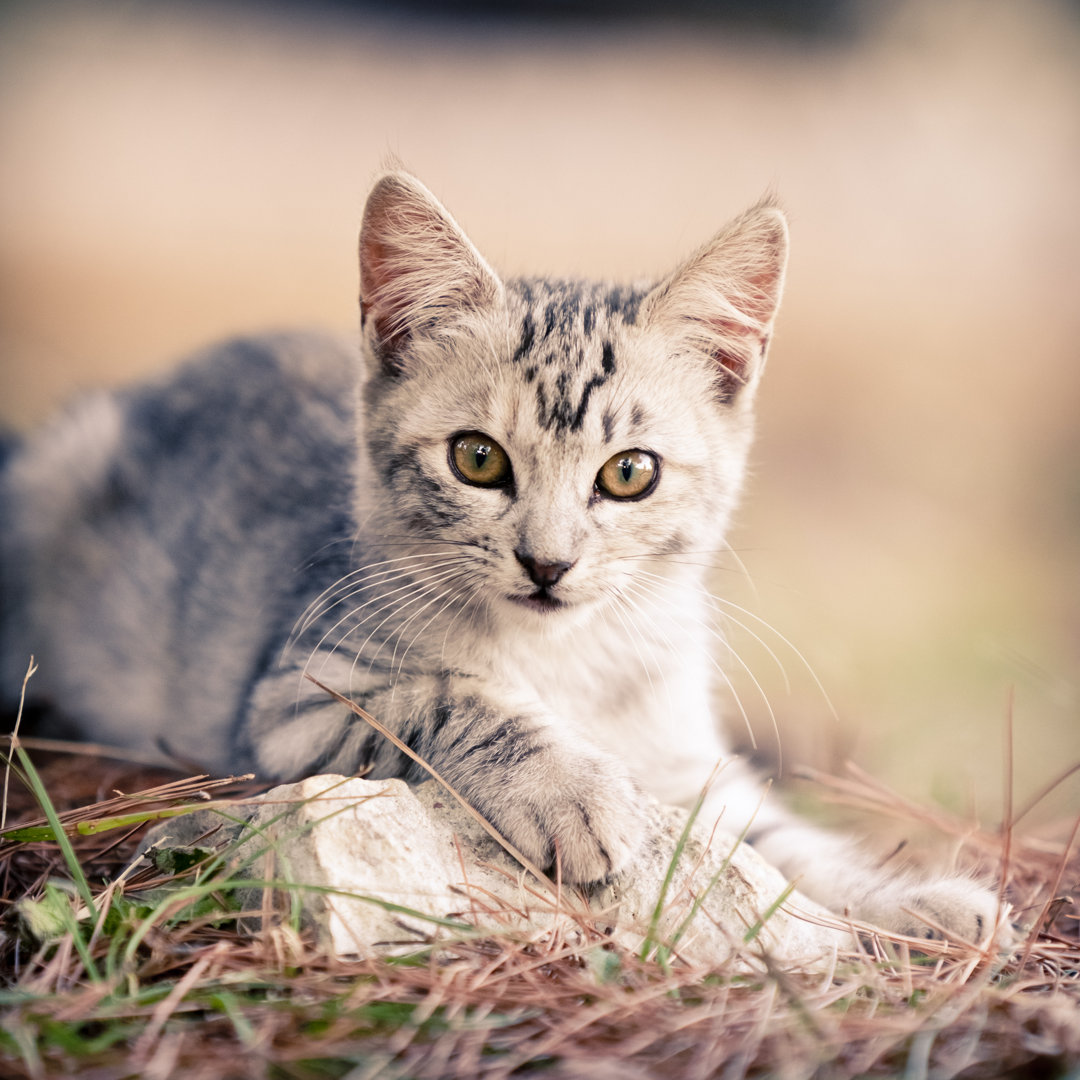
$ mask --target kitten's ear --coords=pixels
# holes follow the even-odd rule
[[[647,297],[642,316],[646,325],[661,325],[665,332],[683,340],[684,345],[709,357],[715,366],[717,395],[722,404],[732,404],[743,389],[754,384],[764,365],[765,354],[782,291],[788,248],[786,221],[781,211],[770,201],[762,202],[734,220]]]
[[[440,202],[416,179],[406,172],[390,172],[378,179],[367,200],[360,236],[361,325],[371,336],[373,349],[386,374],[401,373],[408,341],[443,319],[495,303],[503,288],[498,278]]]

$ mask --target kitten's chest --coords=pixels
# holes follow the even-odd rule
[[[627,739],[636,743],[650,742],[677,723],[677,718],[688,710],[707,709],[707,671],[699,656],[699,642],[681,626],[632,630],[623,624],[588,625],[553,640],[513,640],[498,651],[501,677],[535,696],[556,721],[589,736],[593,741],[619,751]]]
[[[587,715],[600,719],[617,716],[627,708],[634,685],[640,680],[649,678],[641,659],[633,655],[621,656],[626,643],[593,635],[584,640],[577,636],[552,642],[514,642],[505,657],[505,675],[532,691],[556,716],[570,718],[579,715]],[[649,664],[650,669],[657,666],[654,658]]]

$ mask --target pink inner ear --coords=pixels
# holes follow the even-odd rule
[[[764,353],[768,340],[768,335],[754,332],[744,324],[732,320],[710,319],[706,323],[718,340],[717,346],[711,353],[717,369],[717,383],[720,400],[725,404],[731,403],[749,380],[752,366]]]
[[[368,316],[374,314],[376,318],[376,329],[381,333],[383,326],[387,321],[385,311],[380,310],[380,303],[390,277],[386,269],[389,253],[389,245],[368,235],[363,235],[361,245],[361,308],[362,320],[366,321]]]
[[[380,358],[387,373],[395,373],[400,369],[394,360],[408,336],[408,328],[402,315],[408,303],[402,290],[394,288],[394,272],[391,268],[395,251],[393,245],[372,235],[376,230],[369,226],[361,235],[361,296],[360,300],[361,326],[372,320]]]
[[[744,358],[722,351],[713,355],[717,365],[717,383],[719,396],[722,403],[727,404],[732,402],[747,381],[747,370],[749,366]]]
[[[360,307],[361,313],[361,326],[365,325],[369,316],[373,318],[378,354],[386,373],[397,373],[401,367],[393,360],[407,339],[407,330],[398,328],[397,332],[392,331],[393,322],[379,311],[372,312],[370,305],[361,299]]]

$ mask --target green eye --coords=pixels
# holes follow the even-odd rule
[[[507,484],[513,476],[508,456],[501,446],[489,437],[479,432],[468,432],[452,437],[449,444],[450,451],[449,458],[452,469],[463,482],[476,486],[491,487]]]
[[[659,477],[659,461],[653,454],[639,450],[629,450],[618,453],[608,460],[597,475],[596,484],[605,494],[618,499],[631,499],[644,497],[652,491]]]

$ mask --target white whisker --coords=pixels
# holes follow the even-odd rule
[[[625,631],[633,627],[634,633],[631,639],[633,646],[646,677],[651,693],[656,694],[651,675],[650,667],[640,646],[645,644],[639,629],[633,625],[632,617],[634,612],[630,599],[623,593],[611,586],[608,591],[614,602],[608,609],[618,620]],[[661,667],[661,674],[664,680],[665,692],[668,699],[669,713],[671,710],[670,690],[667,685],[666,676]],[[627,608],[627,618],[625,620],[617,605]],[[626,620],[630,619],[629,627]]]
[[[361,587],[377,582],[386,583],[387,579],[393,580],[395,576],[406,576],[409,572],[409,567],[390,566],[404,562],[420,564],[429,559],[447,557],[461,558],[460,554],[448,552],[430,552],[383,560],[360,567],[341,577],[316,597],[294,625],[290,635],[290,642],[302,635],[319,618],[339,603],[350,598],[360,590],[352,588],[358,578]],[[391,567],[387,569],[371,573],[376,567]],[[426,569],[438,568],[429,564]]]
[[[791,694],[791,683],[786,669],[776,652],[764,639],[745,624],[728,612],[720,612],[722,616],[744,632],[758,643],[775,664],[784,683],[785,692]],[[638,577],[651,580],[660,586],[667,585],[667,580],[661,576],[644,570],[638,570]],[[702,585],[699,591],[709,605],[713,607],[719,599]],[[732,648],[725,637],[707,624],[703,624],[728,650]]]
[[[357,650],[357,658],[361,657],[368,645],[381,628],[395,616],[438,589],[441,584],[452,579],[458,572],[454,568],[443,572],[398,588],[390,594],[383,594],[368,603],[374,603],[381,599],[385,601],[366,618],[340,637],[330,652],[333,653],[343,645],[353,633],[361,632],[376,618],[384,612],[388,613],[373,626]],[[369,662],[369,670],[387,642],[384,638]],[[340,620],[336,627],[359,612],[363,607],[354,610],[345,620]],[[393,597],[393,594],[405,592],[407,598]]]
[[[729,675],[710,652],[706,652],[706,658],[711,666],[717,673],[728,689],[742,718],[752,746],[756,749],[757,743],[748,712]],[[773,711],[766,694],[741,657],[724,642],[729,651],[745,669],[760,693],[772,720],[779,744],[779,732]],[[625,589],[632,590],[636,587],[639,595],[648,600],[654,600],[654,610],[660,610],[653,595],[648,590],[646,582],[626,582]],[[697,616],[690,616],[697,625],[709,631],[723,642],[723,637]],[[679,614],[680,619],[685,619],[688,613],[681,608]]]
[[[771,632],[792,652],[812,680],[825,702],[834,720],[839,722],[839,715],[821,680],[812,666],[801,651],[784,635],[768,622],[747,609],[727,599],[710,593],[706,595],[713,606],[722,605],[726,608],[732,608]],[[749,633],[753,633],[748,628],[733,617],[729,611],[720,609],[719,613],[730,619]]]
[[[455,591],[443,594],[446,598],[441,607],[416,631],[397,664],[398,678],[402,674],[406,657],[419,638],[425,634],[428,629],[448,608],[457,603],[464,592],[471,591],[475,596],[475,590],[468,581],[461,581]],[[395,634],[400,645],[401,638],[409,623],[436,600],[432,601],[409,619]],[[462,612],[460,606],[449,621],[449,625],[453,625]],[[391,664],[391,671],[394,666],[393,658]],[[446,639],[444,634],[444,650]],[[395,658],[397,646],[395,644]]]
[[[744,561],[728,541],[724,541],[724,548],[736,564],[743,577],[756,599],[760,599],[757,586]]]
[[[460,586],[457,592],[443,591],[410,615],[394,632],[392,636],[396,641],[390,663],[391,677],[393,677],[393,671],[396,665],[399,677],[403,668],[405,658],[417,639],[427,628],[447,607],[455,601],[460,592]],[[409,626],[431,606],[441,600],[445,601],[435,614],[416,632],[401,656],[400,662],[398,662],[397,651],[403,636]]]
[[[439,582],[452,578],[458,571],[453,567],[424,579],[414,580],[387,593],[381,593],[365,603],[351,609],[326,631],[312,650],[312,656],[321,651],[326,652],[323,663],[338,650],[351,634],[363,630],[369,620],[389,609],[391,613],[376,625],[361,646],[361,653],[373,635],[390,618],[394,611],[415,602],[414,600],[401,600],[397,598],[398,594],[434,586]],[[357,620],[354,626],[339,637],[335,645],[328,651],[322,649],[331,636],[341,627],[352,620]],[[361,612],[373,604],[381,604],[361,622],[357,619]]]
[[[459,619],[472,604],[480,599],[482,595],[480,584],[468,581],[462,583],[462,589],[468,590],[469,594],[464,604],[458,607],[453,616],[448,622],[443,635],[440,652],[441,662],[445,667],[446,657],[446,650],[450,632]]]
[[[759,642],[776,664],[784,680],[786,692],[790,692],[790,680],[785,667],[773,649],[747,625],[730,612],[736,611],[772,634],[792,653],[806,672],[823,698],[834,720],[839,721],[839,715],[821,680],[811,664],[793,642],[769,622],[748,609],[724,597],[717,595],[702,587],[702,594],[718,614],[731,622]],[[665,584],[667,579],[646,570],[637,570],[641,576],[653,578]]]

